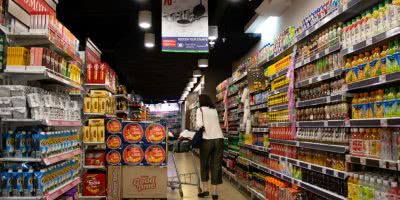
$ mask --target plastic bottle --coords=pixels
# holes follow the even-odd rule
[[[394,50],[393,57],[394,58],[393,65],[393,72],[400,72],[400,53],[399,40],[395,40],[393,44],[394,44],[393,47],[393,52]]]
[[[381,61],[381,63],[380,70],[377,70],[375,75],[378,76],[383,75],[381,74],[386,74],[386,68],[387,68],[386,66],[388,46],[384,45],[382,51],[380,55]]]
[[[383,3],[381,3],[379,4],[378,13],[379,17],[378,18],[378,27],[377,34],[379,34],[385,31],[385,25],[384,21],[385,22],[384,18],[385,14],[385,8]]]
[[[400,143],[399,145],[400,137],[400,133],[398,129],[394,129],[392,133],[392,159],[390,160],[397,161],[399,160],[399,153]]]
[[[389,200],[397,200],[399,196],[399,192],[398,183],[394,181],[393,180],[390,184],[390,188],[386,194],[386,198]]]
[[[383,182],[381,178],[382,177],[380,177],[376,179],[376,183],[377,183],[375,186],[375,195],[374,193],[375,199],[384,200],[381,198],[382,194],[381,195],[383,188]]]
[[[371,156],[370,155],[370,151],[369,146],[370,148],[370,142],[371,130],[367,128],[366,129],[362,128],[360,132],[362,133],[363,137],[363,155],[367,157]]]
[[[366,199],[370,200],[374,200],[375,198],[375,189],[376,191],[375,186],[376,182],[374,177],[370,177],[369,180],[367,195],[367,198]]]
[[[370,145],[370,156],[374,158],[380,158],[380,138],[379,133],[377,128],[373,128],[371,132]]]
[[[400,0],[393,0],[392,2],[393,16],[391,20],[392,24],[392,28],[399,26],[400,18]]]
[[[379,17],[379,13],[378,8],[376,5],[374,8],[373,6],[372,17],[372,24],[373,24],[372,28],[372,32],[371,36],[373,36],[377,35],[379,27],[379,22],[380,24]]]
[[[375,105],[375,110],[374,108],[376,115],[374,115],[378,118],[383,118],[384,116],[384,104],[383,99],[384,101],[383,95],[384,97],[384,91],[383,89],[379,89],[376,93],[375,102],[376,100]]]
[[[353,77],[354,82],[355,81],[359,81],[359,75],[358,60],[358,56],[354,56],[352,62],[351,61],[351,66],[353,74],[352,73]]]
[[[345,67],[345,71],[346,77],[345,76],[346,83],[350,83],[354,81],[355,81],[352,69],[352,63],[351,65],[352,61],[351,58],[347,58],[346,61]]]
[[[400,117],[400,88],[397,88],[396,99],[396,108],[395,117]]]

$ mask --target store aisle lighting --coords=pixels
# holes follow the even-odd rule
[[[191,82],[196,83],[197,83],[197,77],[193,77],[192,79],[191,77]]]
[[[208,59],[199,59],[198,62],[198,67],[203,68],[209,67],[208,66]]]
[[[209,40],[214,41],[218,39],[218,26],[209,26]]]
[[[148,48],[153,48],[155,45],[155,38],[154,34],[150,33],[145,33],[144,42],[145,47]]]
[[[202,72],[201,71],[197,69],[197,71],[196,69],[193,73],[193,77],[201,77],[202,76]]]
[[[149,29],[152,25],[152,15],[151,11],[143,10],[145,11],[139,11],[138,20],[139,22],[139,26],[144,29]]]

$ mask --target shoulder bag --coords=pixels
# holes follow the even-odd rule
[[[203,125],[200,129],[196,131],[193,137],[192,142],[192,148],[199,148],[203,140],[203,133],[205,130],[204,125],[204,121],[202,109],[200,108],[201,113],[202,117]]]

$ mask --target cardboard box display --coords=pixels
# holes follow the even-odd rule
[[[88,126],[84,126],[83,129],[83,142],[90,142],[90,137],[91,139],[90,134],[90,127]]]
[[[108,150],[107,148],[106,153],[106,160],[107,166],[120,166],[122,163],[122,155],[121,150]]]
[[[117,133],[121,134],[122,132],[122,124],[121,120],[113,118],[107,118],[106,121],[106,133],[107,135],[112,134],[117,134]]]
[[[143,146],[142,145],[134,144],[126,144],[128,145],[124,145],[124,147],[122,151],[123,164],[125,165],[129,165],[136,166],[143,165],[144,157],[145,157],[144,152]]]
[[[99,173],[101,174],[84,174],[83,177],[83,191],[82,195],[85,196],[104,196],[106,193],[106,177],[104,173]]]
[[[141,198],[146,199],[163,198],[167,198],[167,183],[168,179],[167,174],[167,167],[150,167],[128,166],[122,166],[122,198]]]
[[[96,126],[90,126],[90,142],[97,142],[98,131],[98,127]]]
[[[104,124],[105,120],[100,118],[96,118],[98,119],[89,119],[88,125],[91,126],[104,126]]]
[[[121,196],[122,192],[122,167],[120,166],[108,166],[107,169],[107,199],[110,200],[119,200],[123,198]]]
[[[144,151],[145,157],[143,164],[145,166],[166,166],[167,164],[167,149],[166,145],[151,145],[145,144],[147,145],[142,145]]]
[[[122,145],[123,143],[122,138],[120,134],[114,134],[110,135],[107,135],[106,144],[107,149],[122,149],[123,146]]]
[[[123,129],[122,134],[124,141],[124,143],[130,144],[134,144],[143,142],[144,136],[144,130],[143,125],[138,123],[132,122],[123,122]]]

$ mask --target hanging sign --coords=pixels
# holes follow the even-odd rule
[[[43,12],[48,13],[55,16],[56,14],[55,10],[49,6],[47,2],[44,0],[14,0],[15,4],[16,3],[24,9],[27,13],[32,14],[36,12]]]
[[[184,52],[207,53],[209,49],[208,46],[208,0],[162,0],[162,52]]]

